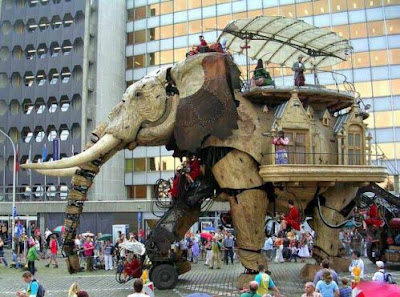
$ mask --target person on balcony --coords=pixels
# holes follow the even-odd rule
[[[284,136],[284,130],[283,132],[282,130],[278,132],[278,137],[272,137],[271,139],[271,143],[275,145],[275,152],[276,164],[288,164],[288,158],[287,154],[286,147],[289,143],[289,139],[288,138]]]
[[[299,87],[300,86],[304,86],[305,84],[305,80],[304,73],[305,69],[304,64],[302,61],[302,60],[304,56],[300,54],[298,57],[298,61],[293,64],[292,69],[294,72],[294,82],[295,86]]]
[[[282,229],[286,229],[288,227],[286,226],[290,226],[294,229],[298,231],[300,231],[300,224],[299,213],[298,209],[294,206],[294,201],[289,199],[288,204],[289,211],[287,215],[282,217],[282,222],[281,220],[282,228]]]
[[[264,70],[263,63],[262,59],[258,59],[256,67],[254,71],[254,74],[252,78],[250,83],[251,87],[262,86],[266,86],[270,85],[275,86],[275,82],[272,79],[268,71]]]
[[[208,44],[204,38],[203,34],[202,36],[201,34],[199,37],[200,44],[199,44],[196,49],[197,53],[204,53],[209,51],[209,49]]]

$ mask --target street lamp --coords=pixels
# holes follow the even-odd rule
[[[5,132],[0,129],[0,132],[11,142],[13,150],[14,155],[13,168],[13,191],[12,210],[12,234],[12,250],[14,246],[14,236],[15,220],[14,211],[15,207],[16,189],[16,151],[15,146],[13,141]]]

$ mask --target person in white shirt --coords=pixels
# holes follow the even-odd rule
[[[44,234],[45,234],[45,238],[47,241],[48,236],[52,234],[52,233],[47,227]]]
[[[372,276],[372,281],[385,282],[384,275],[385,277],[384,262],[380,261],[376,261],[376,264],[378,268],[378,271],[376,272],[375,273],[373,277]]]
[[[354,268],[358,266],[360,269],[360,278],[363,279],[364,271],[364,265],[363,261],[360,257],[360,252],[358,251],[353,251],[352,254],[352,261],[349,267],[349,272],[350,272],[352,277],[354,278]]]
[[[143,283],[141,279],[135,279],[133,286],[135,293],[129,295],[126,297],[149,297],[148,295],[142,292],[143,288]]]

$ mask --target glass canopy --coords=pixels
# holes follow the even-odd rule
[[[300,20],[278,16],[259,16],[251,19],[240,19],[231,21],[224,29],[218,39],[219,42],[226,43],[226,48],[233,52],[244,54],[250,58],[255,59],[261,59],[266,63],[273,63],[278,65],[291,67],[301,53],[304,57],[303,62],[306,68],[323,67],[334,65],[346,60],[347,57],[352,48],[347,40],[333,32],[316,27]]]

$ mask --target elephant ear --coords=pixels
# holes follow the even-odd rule
[[[181,98],[178,106],[176,118],[176,123],[174,131],[174,136],[178,150],[183,151],[196,152],[201,146],[204,140],[210,136],[214,136],[224,140],[232,134],[232,130],[238,128],[237,122],[238,118],[237,109],[237,101],[235,101],[233,89],[236,85],[238,80],[239,72],[231,69],[237,68],[226,54],[215,53],[213,54],[200,54],[190,59],[201,58],[201,65],[204,76],[204,82],[201,87],[194,93],[185,98]]]

